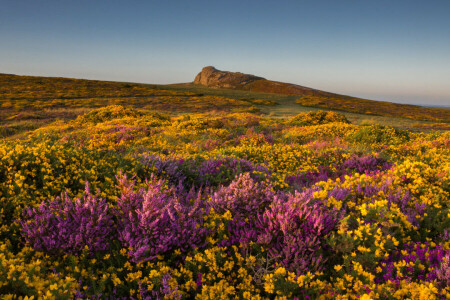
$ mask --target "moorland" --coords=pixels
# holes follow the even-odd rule
[[[215,88],[193,83],[159,85],[11,75],[2,74],[0,78],[0,293],[4,299],[100,299],[443,299],[450,297],[450,110],[386,103],[326,93],[291,94],[263,92],[249,88]],[[254,86],[264,78],[249,83]]]

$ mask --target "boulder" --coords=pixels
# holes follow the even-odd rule
[[[204,85],[209,87],[218,88],[239,88],[244,86],[252,82],[259,80],[264,80],[264,78],[248,74],[238,72],[234,72],[222,71],[218,70],[212,66],[208,66],[203,68],[201,72],[195,77],[194,83]]]

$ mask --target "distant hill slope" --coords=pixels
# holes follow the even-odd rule
[[[199,112],[240,111],[259,112],[276,117],[286,117],[309,111],[322,109],[343,111],[352,123],[359,124],[366,121],[403,128],[410,128],[419,123],[436,128],[450,129],[450,110],[398,104],[360,99],[326,92],[290,84],[273,82],[257,76],[240,73],[224,72],[212,69],[213,73],[218,73],[211,77],[198,76],[197,84],[188,83],[161,85],[63,78],[0,74],[0,136],[4,125],[30,128],[60,119],[72,119],[94,108],[117,104],[140,109],[180,114]],[[430,121],[440,124],[431,126]],[[205,81],[211,87],[204,85]]]
[[[145,84],[77,79],[0,74],[0,135],[4,124],[20,124],[37,122],[46,123],[59,119],[73,119],[91,109],[111,105],[122,105],[140,109],[173,113],[185,113],[215,111],[228,111],[249,110],[255,105],[273,105],[277,103],[267,101],[263,102],[253,99],[243,100],[215,95],[206,96],[186,90],[167,89],[161,86]]]
[[[314,95],[323,96],[346,97],[346,96],[331,93],[298,85],[268,80],[264,78],[253,75],[236,72],[221,71],[211,66],[208,66],[203,68],[201,72],[195,77],[194,84],[201,84],[213,88],[224,88],[246,90],[255,92],[272,93],[291,95]]]
[[[207,66],[195,77],[194,84],[200,84],[212,88],[223,88],[256,92],[272,93],[288,95],[299,95],[297,103],[303,106],[337,110],[355,113],[363,114],[405,118],[419,120],[450,123],[450,109],[440,108],[429,108],[413,105],[399,104],[390,102],[370,100],[332,93],[298,85],[294,84],[273,81],[257,76],[235,72],[220,71],[211,66]]]

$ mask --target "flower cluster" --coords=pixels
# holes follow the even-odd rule
[[[29,208],[24,211],[24,215],[21,221],[19,222],[22,228],[22,235],[26,243],[32,246],[34,249],[55,255],[70,253],[79,253],[86,247],[93,252],[105,251],[109,250],[109,243],[115,239],[116,232],[111,210],[104,199],[98,198],[91,194],[86,184],[86,192],[87,196],[83,199],[78,198],[73,202],[67,194],[46,203],[44,202],[37,208]]]
[[[157,256],[166,254],[175,250],[185,253],[189,250],[204,246],[208,229],[202,226],[203,220],[204,206],[201,202],[201,196],[193,197],[189,194],[178,194],[174,188],[165,189],[162,180],[152,180],[147,183],[148,187],[133,191],[134,183],[123,177],[119,179],[122,193],[118,201],[119,214],[118,218],[119,240],[127,247],[133,249],[128,253],[134,261],[155,260]]]

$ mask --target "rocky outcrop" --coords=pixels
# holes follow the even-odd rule
[[[209,87],[218,88],[239,88],[258,80],[264,80],[264,78],[238,72],[233,72],[221,71],[211,66],[208,66],[203,68],[201,72],[195,77],[194,83],[204,85]]]
[[[201,72],[195,77],[194,84],[199,84],[213,88],[224,88],[242,90],[257,92],[282,94],[289,95],[298,95],[302,96],[307,95],[312,96],[310,95],[340,98],[348,98],[348,96],[340,95],[289,83],[280,82],[268,80],[264,78],[252,75],[236,72],[221,71],[211,66],[208,66],[203,68]]]

